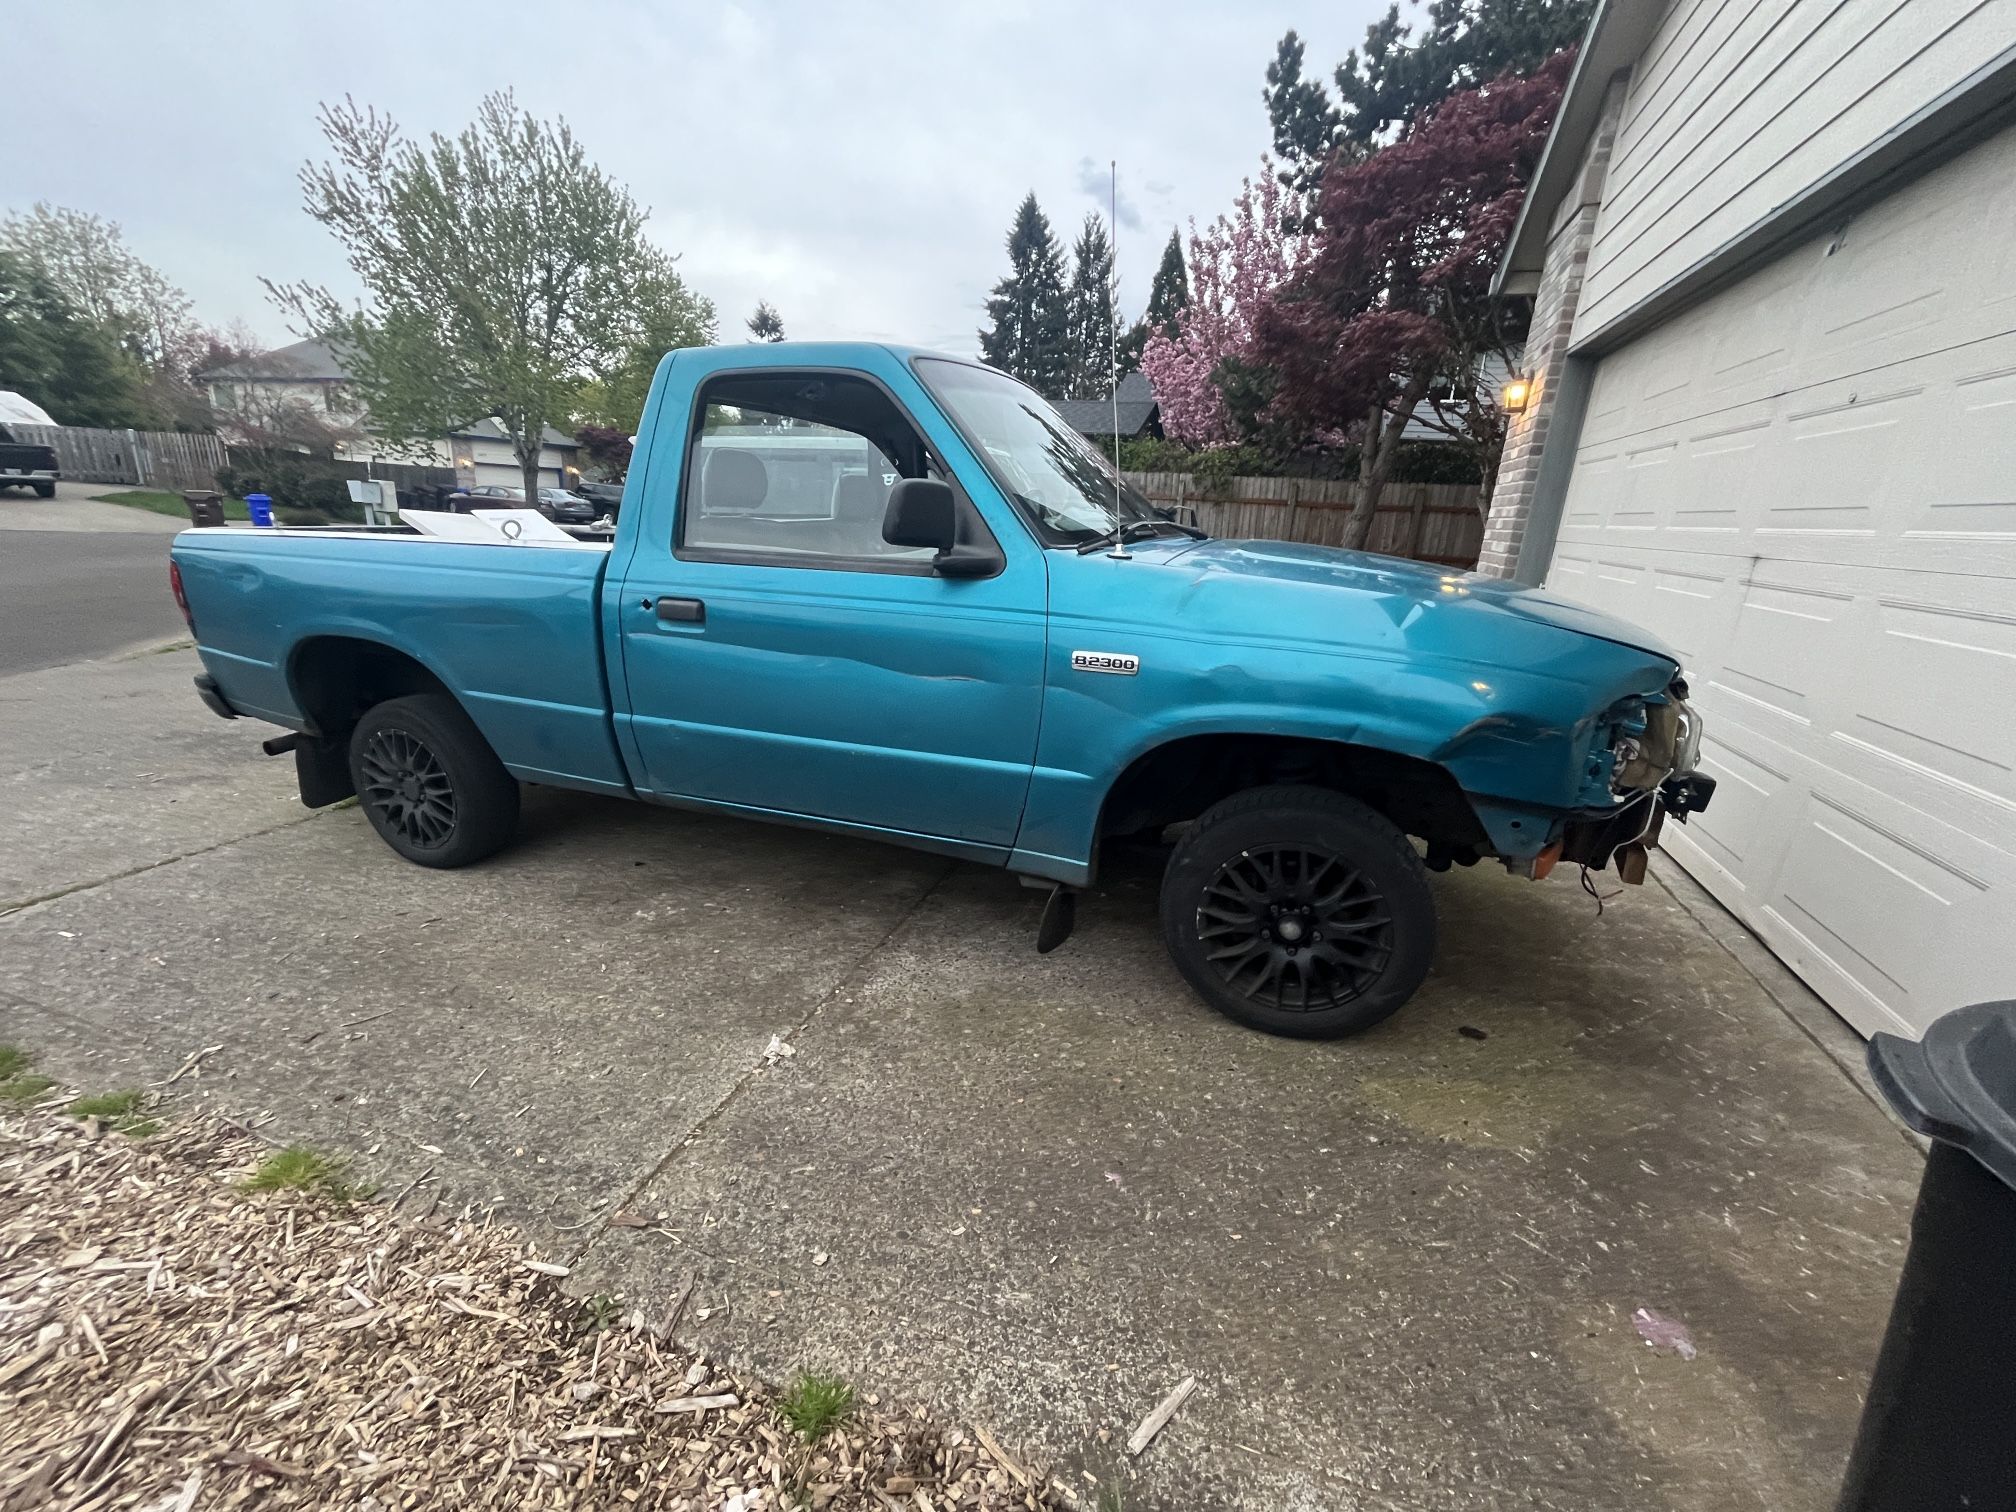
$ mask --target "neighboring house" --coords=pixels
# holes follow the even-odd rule
[[[254,421],[286,402],[299,402],[310,414],[335,429],[356,432],[355,438],[339,441],[334,450],[338,460],[392,464],[429,460],[406,451],[395,452],[370,434],[369,417],[352,393],[350,374],[338,354],[322,341],[308,340],[199,373],[228,440],[234,415]],[[482,419],[432,443],[432,463],[453,470],[464,487],[494,484],[522,487],[522,472],[502,427],[493,419]],[[578,443],[549,425],[544,432],[540,463],[540,487],[570,487],[579,478]]]
[[[1117,392],[1119,433],[1123,438],[1162,437],[1158,403],[1146,375],[1136,372],[1121,378]],[[1101,398],[1078,400],[1053,400],[1052,404],[1062,418],[1085,436],[1112,437],[1115,432],[1115,395]]]
[[[1955,1006],[2010,995],[2016,977],[2016,444],[2016,4],[1945,4],[1935,0],[1786,0],[1771,5],[1605,0],[1599,6],[1497,279],[1503,292],[1533,295],[1531,403],[1513,422],[1479,565],[1627,615],[1676,646],[1707,724],[1706,767],[1720,782],[1712,807],[1661,843],[1858,1029],[1913,1033]]]

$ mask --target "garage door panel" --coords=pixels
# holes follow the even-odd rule
[[[1708,728],[1702,764],[1720,785],[1709,811],[1667,831],[1666,846],[1860,1029],[1922,1027],[1944,1011],[2016,983],[2016,451],[2016,234],[2016,159],[2016,134],[2007,130],[1877,206],[1600,360],[1568,493],[1549,586],[1644,624],[1681,649]]]

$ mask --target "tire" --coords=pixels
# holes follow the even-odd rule
[[[33,483],[33,490],[36,496],[45,499],[53,498],[56,491],[55,482]]]
[[[1291,1038],[1334,1038],[1365,1031],[1398,1011],[1422,984],[1435,948],[1437,920],[1424,866],[1402,831],[1364,803],[1327,789],[1281,785],[1239,793],[1207,810],[1178,845],[1165,870],[1160,903],[1165,943],[1178,970],[1208,1005],[1250,1027]]]
[[[415,864],[442,869],[468,866],[497,852],[513,839],[519,808],[519,788],[471,720],[452,698],[438,693],[393,698],[366,711],[351,733],[348,746],[349,768],[362,809],[379,836],[397,853]]]

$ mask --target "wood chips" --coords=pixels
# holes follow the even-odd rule
[[[643,1314],[584,1306],[561,1292],[562,1280],[508,1231],[469,1221],[403,1221],[381,1203],[339,1204],[295,1194],[249,1196],[234,1185],[267,1149],[239,1133],[176,1126],[142,1143],[46,1114],[0,1115],[0,1510],[129,1508],[158,1512],[244,1507],[644,1507],[716,1512],[779,1508],[1048,1509],[1069,1505],[980,1432],[953,1427],[917,1409],[904,1416],[861,1408],[809,1447],[767,1405],[774,1394],[665,1342]]]

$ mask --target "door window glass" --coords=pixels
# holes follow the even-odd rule
[[[874,383],[843,375],[778,372],[717,378],[702,387],[680,512],[680,555],[723,556],[808,565],[834,560],[899,568],[931,561],[931,549],[890,546],[881,531],[890,490],[902,477],[943,476],[922,438],[890,398]]]

